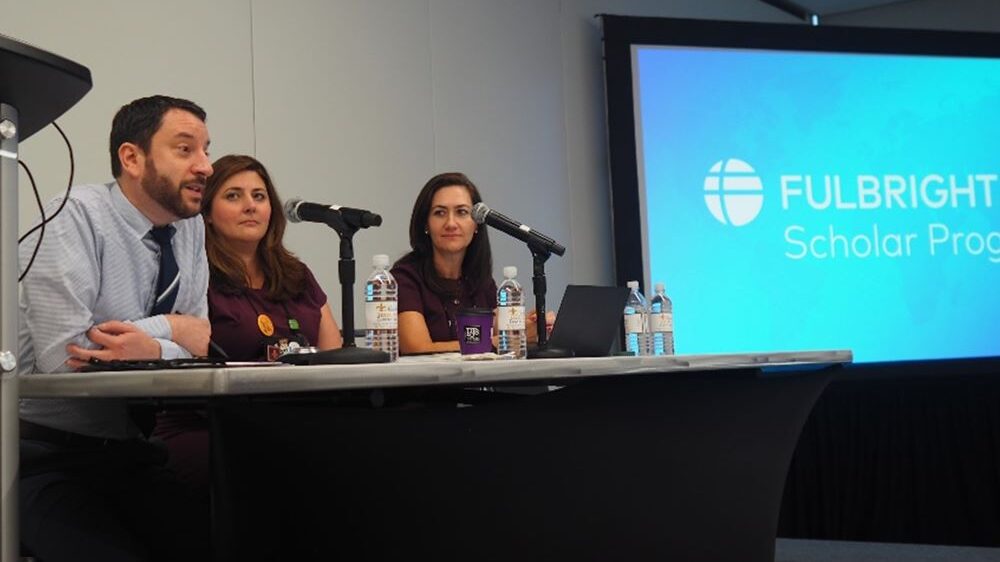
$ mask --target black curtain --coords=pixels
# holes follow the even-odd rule
[[[963,545],[1000,546],[1000,370],[994,362],[978,362],[858,367],[848,369],[828,386],[814,408],[800,438],[787,478],[779,524],[779,537]]]

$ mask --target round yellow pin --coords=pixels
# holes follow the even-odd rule
[[[260,314],[257,318],[257,323],[258,327],[262,334],[268,337],[274,335],[274,326],[272,320],[265,314]]]

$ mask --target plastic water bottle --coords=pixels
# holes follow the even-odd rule
[[[626,352],[635,356],[649,355],[648,334],[648,311],[646,301],[639,290],[638,281],[630,281],[626,284],[630,291],[624,310],[624,322],[626,342]]]
[[[672,302],[665,292],[664,284],[658,281],[655,285],[655,295],[650,299],[649,314],[649,330],[652,336],[652,355],[674,355],[674,334],[672,310]]]
[[[365,290],[366,343],[369,348],[389,353],[390,361],[397,361],[399,348],[398,338],[397,293],[397,282],[388,270],[389,264],[389,257],[384,254],[373,255],[373,271],[366,281]]]
[[[523,304],[523,288],[516,280],[517,268],[513,266],[508,266],[503,268],[504,280],[499,287],[497,296],[498,310],[498,329],[499,335],[497,351],[499,355],[511,354],[514,359],[526,359],[526,327],[525,308]]]

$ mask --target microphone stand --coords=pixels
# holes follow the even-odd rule
[[[568,350],[548,347],[547,338],[546,305],[545,298],[547,287],[544,265],[551,255],[549,251],[539,245],[528,243],[533,259],[533,288],[535,300],[537,339],[537,348],[529,350],[528,359],[556,358],[572,357],[572,352]]]
[[[356,346],[354,331],[354,311],[353,288],[356,276],[353,246],[353,236],[361,225],[345,221],[340,214],[332,214],[325,223],[338,233],[340,240],[340,257],[338,263],[338,272],[342,290],[342,321],[343,343],[341,349],[326,350],[309,355],[309,364],[345,364],[386,363],[390,361],[389,353]]]

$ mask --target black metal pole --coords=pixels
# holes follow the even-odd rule
[[[356,277],[356,267],[351,236],[340,233],[340,258],[338,264],[339,279],[342,287],[342,320],[343,348],[356,347],[354,332],[354,322],[353,289]]]
[[[533,287],[535,302],[537,338],[537,348],[528,352],[529,359],[540,358],[551,358],[568,357],[573,354],[567,350],[550,348],[547,341],[546,302],[547,283],[545,275],[544,264],[551,255],[548,250],[529,244],[533,259]]]
[[[546,303],[545,298],[547,290],[547,285],[544,268],[544,263],[549,257],[547,253],[544,255],[538,252],[533,251],[533,289],[535,300],[537,339],[537,344],[540,349],[546,347],[547,339],[547,333],[545,317],[546,313]]]
[[[348,223],[336,215],[327,224],[337,232],[340,237],[340,258],[338,264],[338,273],[342,291],[342,318],[343,348],[317,352],[309,355],[309,364],[352,364],[389,362],[390,358],[389,353],[356,346],[354,334],[354,323],[353,288],[356,276],[352,238],[360,227]]]

